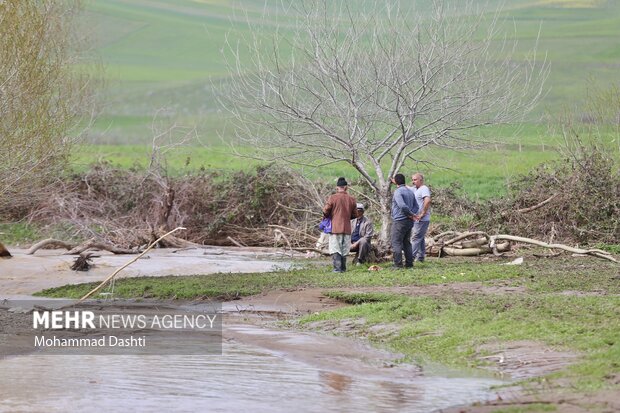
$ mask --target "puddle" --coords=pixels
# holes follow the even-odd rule
[[[0,411],[46,412],[93,411],[219,411],[289,412],[394,411],[425,412],[493,397],[488,388],[500,381],[488,378],[428,377],[417,375],[411,378],[393,377],[389,374],[378,377],[361,377],[314,366],[258,347],[234,341],[226,341],[221,356],[51,356],[33,354],[0,360]]]

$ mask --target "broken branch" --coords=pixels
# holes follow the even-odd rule
[[[533,206],[525,208],[519,209],[515,212],[522,213],[527,213],[533,211],[542,207],[550,202],[558,196],[558,194],[557,193],[543,201]]]
[[[143,256],[155,246],[156,246],[159,241],[178,230],[183,230],[187,228],[182,227],[178,227],[174,229],[163,235],[155,241],[150,244],[143,252],[119,268],[115,271],[96,287],[89,292],[77,301],[78,304],[82,302],[92,295],[97,292],[102,288],[121,271],[136,261]]]
[[[585,249],[576,248],[561,244],[551,244],[541,241],[533,239],[509,235],[499,234],[490,237],[490,246],[494,248],[496,240],[506,240],[535,245],[551,249],[560,249],[569,252],[580,254],[589,255],[609,260],[617,263],[618,261],[605,251],[594,249],[585,250]]]
[[[44,248],[63,248],[69,250],[74,248],[73,244],[55,239],[49,238],[40,241],[33,245],[31,247],[26,253],[28,255],[32,255],[38,250]]]

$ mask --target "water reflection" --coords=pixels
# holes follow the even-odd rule
[[[340,374],[332,372],[328,372],[320,371],[319,376],[320,380],[329,388],[334,390],[337,392],[342,392],[348,389],[353,380],[350,377]]]
[[[415,377],[409,382],[350,376],[321,369],[252,347],[233,342],[225,342],[223,356],[48,356],[34,354],[9,358],[0,361],[0,411],[64,412],[71,411],[137,411],[141,412],[180,411],[237,411],[246,410],[255,412],[364,411],[401,411],[424,412],[490,397],[488,387],[499,382],[490,378],[466,378]]]

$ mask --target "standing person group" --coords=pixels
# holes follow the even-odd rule
[[[392,204],[392,222],[391,241],[393,253],[394,268],[403,268],[402,258],[403,252],[405,257],[404,268],[412,268],[415,260],[423,262],[425,258],[425,243],[424,239],[430,223],[430,208],[431,200],[429,188],[424,183],[424,176],[420,173],[415,173],[412,177],[413,187],[406,187],[404,175],[400,174],[395,175],[391,182],[398,185],[393,195]]]
[[[412,177],[413,187],[406,187],[404,174],[398,173],[390,181],[398,186],[393,193],[391,211],[392,222],[391,229],[391,243],[393,254],[393,268],[413,268],[414,259],[423,262],[425,258],[425,243],[424,239],[430,223],[430,216],[431,194],[429,189],[424,183],[424,176],[420,173],[415,173]],[[348,183],[344,177],[340,177],[337,182],[336,193],[329,197],[323,209],[324,217],[331,219],[331,231],[329,235],[329,253],[332,257],[333,271],[338,273],[346,271],[346,257],[350,251],[357,252],[355,260],[359,263],[366,263],[371,247],[371,239],[374,231],[372,222],[364,216],[364,205],[356,202],[355,198],[347,193]]]
[[[347,193],[348,184],[343,176],[337,180],[336,193],[329,197],[326,204],[323,209],[323,213],[325,217],[330,217],[332,226],[329,238],[329,254],[331,255],[333,263],[333,272],[340,273],[346,271],[346,256],[349,254],[351,246],[351,232],[352,234],[351,220],[356,218],[356,210],[357,204],[355,199]]]

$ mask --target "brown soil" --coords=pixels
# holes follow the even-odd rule
[[[515,341],[513,342],[502,342],[488,343],[477,348],[479,360],[489,362],[488,369],[495,371],[502,375],[508,375],[513,378],[518,379],[524,379],[542,376],[561,370],[576,361],[580,357],[573,353],[554,349],[537,342],[529,341]]]
[[[541,391],[533,395],[518,393],[513,396],[509,395],[504,398],[478,405],[448,408],[440,411],[442,413],[499,413],[504,411],[517,412],[526,412],[553,411],[565,413],[616,413],[620,411],[620,397],[617,392],[611,391],[600,391],[595,393],[585,394],[579,394],[565,390],[553,390],[551,391]],[[555,407],[555,411],[547,409]]]
[[[231,313],[261,316],[267,315],[290,318],[333,309],[345,306],[342,302],[325,296],[324,293],[327,289],[309,288],[301,288],[303,289],[281,290],[271,291],[266,293],[247,297],[243,297],[237,300],[223,303],[223,309]]]

